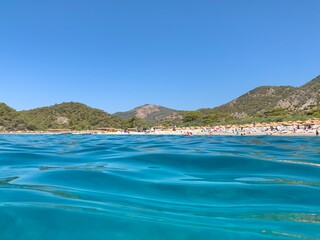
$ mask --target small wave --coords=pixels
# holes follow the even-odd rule
[[[320,223],[320,207],[319,203],[320,189],[319,161],[320,143],[316,138],[294,137],[274,137],[270,136],[252,137],[196,136],[189,138],[178,136],[128,136],[28,135],[20,136],[0,135],[0,224],[1,240],[14,239],[217,239],[320,239],[319,231]]]

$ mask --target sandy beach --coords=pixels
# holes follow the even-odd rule
[[[300,125],[291,125],[287,123],[267,123],[261,124],[239,125],[233,125],[205,127],[196,127],[174,128],[152,128],[147,130],[135,131],[133,130],[131,131],[119,129],[115,129],[111,131],[92,130],[82,131],[62,130],[50,131],[26,131],[4,132],[0,132],[0,134],[71,134],[86,135],[90,134],[125,135],[184,135],[188,136],[199,135],[207,135],[250,136],[268,135],[279,136],[315,136],[319,135],[320,129],[320,123],[317,121],[312,122],[308,121],[303,123]]]

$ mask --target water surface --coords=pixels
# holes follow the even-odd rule
[[[258,137],[222,136],[120,136],[92,135],[88,136],[74,135],[0,135],[0,240],[39,239],[54,240],[79,239],[251,239],[320,239],[320,137],[284,137],[262,136]]]

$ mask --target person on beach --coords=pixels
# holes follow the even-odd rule
[[[316,130],[316,136],[319,136],[319,132],[320,131]]]

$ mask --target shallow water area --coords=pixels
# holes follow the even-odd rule
[[[232,136],[177,136],[69,135],[0,135],[0,240],[15,239],[147,239],[320,239],[320,137]]]

